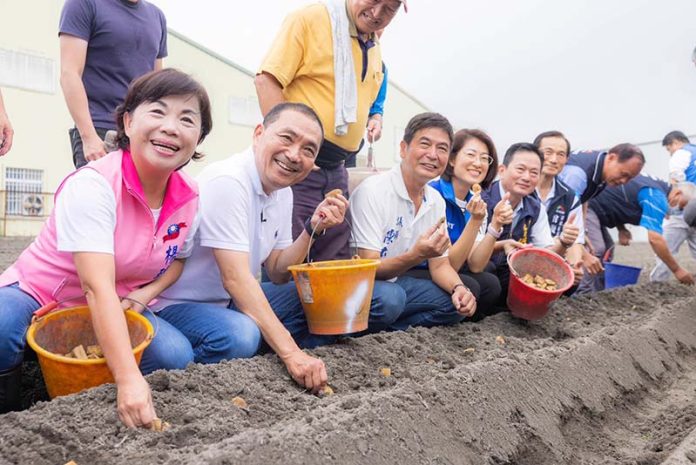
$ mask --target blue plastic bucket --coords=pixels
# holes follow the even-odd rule
[[[605,288],[613,288],[636,284],[638,281],[642,269],[637,267],[630,266],[607,262],[604,263],[605,271]]]

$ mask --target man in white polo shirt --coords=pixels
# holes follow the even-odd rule
[[[453,130],[447,119],[436,113],[423,113],[412,118],[407,127],[400,147],[401,163],[388,172],[371,177],[362,182],[351,196],[350,202],[354,233],[359,255],[363,258],[380,258],[380,263],[377,272],[379,286],[375,286],[375,297],[384,292],[401,292],[406,303],[403,311],[389,329],[402,330],[412,326],[432,326],[453,324],[473,315],[476,309],[476,299],[462,282],[457,272],[451,267],[447,254],[450,243],[443,221],[446,208],[444,199],[427,183],[442,174],[447,163],[453,138]],[[425,261],[428,263],[432,281],[403,275],[409,270]]]
[[[192,251],[184,251],[182,255],[187,260],[182,277],[161,296],[159,315],[186,335],[192,343],[196,361],[210,362],[254,355],[260,349],[261,335],[283,361],[294,380],[317,393],[327,382],[326,370],[322,361],[303,352],[299,347],[313,347],[335,339],[310,335],[299,298],[287,267],[303,261],[310,244],[310,233],[321,234],[324,230],[343,222],[348,203],[342,195],[324,199],[305,223],[305,232],[292,242],[292,193],[290,186],[304,179],[312,169],[323,138],[322,126],[315,112],[304,104],[282,103],[273,108],[255,129],[252,148],[205,168],[198,178],[200,189],[200,224],[197,230]],[[272,282],[258,283],[262,265]]]

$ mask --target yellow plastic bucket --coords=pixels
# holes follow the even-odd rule
[[[90,311],[86,305],[52,312],[35,320],[30,326],[27,333],[27,342],[37,354],[49,396],[53,398],[74,393],[106,383],[115,382],[104,358],[83,360],[66,357],[60,354],[67,354],[75,347],[81,344],[85,346],[98,344],[92,325]],[[131,343],[136,361],[139,365],[144,350],[150,343],[154,337],[153,327],[145,317],[136,312],[129,310],[125,313]]]
[[[310,333],[320,335],[334,335],[355,333],[367,329],[370,306],[373,292],[376,272],[380,260],[357,259],[325,261],[295,265],[288,267],[292,274],[304,309]]]

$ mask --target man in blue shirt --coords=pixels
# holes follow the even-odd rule
[[[668,198],[671,188],[669,184],[658,179],[640,174],[624,185],[609,187],[589,202],[588,214],[597,218],[600,227],[588,229],[587,233],[594,246],[595,255],[599,260],[614,244],[608,233],[607,228],[617,228],[619,232],[619,244],[628,246],[632,237],[625,224],[639,225],[647,229],[649,242],[656,255],[665,262],[677,279],[684,284],[694,284],[694,277],[680,265],[672,255],[662,234],[662,223],[669,209]],[[584,278],[577,293],[596,291],[604,289],[604,279],[603,272],[595,275]]]
[[[134,79],[153,70],[162,69],[162,59],[167,56],[167,30],[165,17],[161,10],[147,0],[127,0],[109,1],[87,0],[66,0],[61,13],[59,28],[61,67],[60,82],[67,105],[75,124],[70,134],[74,165],[77,169],[90,161],[103,157],[108,152],[104,140],[108,131],[116,129],[115,108],[122,103],[129,85]]]
[[[578,194],[583,207],[586,233],[585,246],[582,257],[585,270],[591,275],[595,275],[604,271],[601,263],[593,249],[592,237],[589,233],[589,229],[593,229],[595,238],[601,229],[595,213],[587,211],[587,202],[601,192],[608,186],[621,186],[639,174],[645,163],[645,158],[640,148],[632,144],[624,143],[611,148],[608,152],[600,151],[583,151],[571,153],[566,165],[558,178]]]

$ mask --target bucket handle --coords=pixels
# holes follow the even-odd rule
[[[41,307],[34,312],[32,318],[32,323],[36,322],[46,315],[54,310],[63,303],[70,301],[76,300],[82,297],[82,295],[78,296],[75,296],[57,301],[52,301]],[[149,312],[153,317],[155,324],[154,332],[150,339],[154,339],[159,331],[159,322],[155,314],[149,306],[129,297],[118,297],[122,300],[128,300],[142,306],[144,310]]]
[[[346,216],[343,222],[347,223],[350,231],[350,235],[349,244],[352,245],[353,252],[352,257],[355,258],[359,258],[357,251],[357,242],[354,237],[352,222],[349,218],[346,210]],[[320,223],[324,219],[324,215],[320,213],[320,220],[314,228],[312,228],[312,233],[310,234],[310,238],[307,250],[305,256],[307,263],[311,263],[310,252],[313,245],[313,240],[316,235],[316,230]]]
[[[603,262],[601,263],[606,263],[610,258],[611,257],[615,247],[615,244],[612,244],[605,252],[602,257],[601,261]]]

